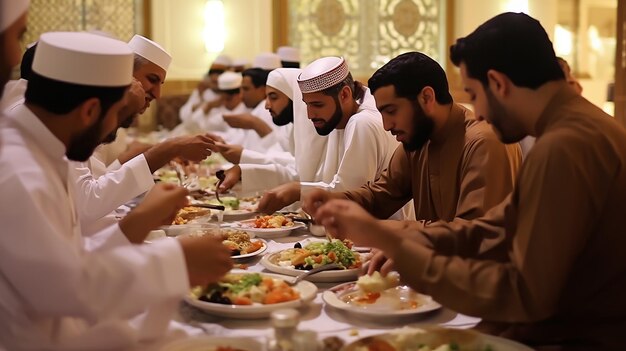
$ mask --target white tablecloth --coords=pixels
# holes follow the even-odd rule
[[[330,336],[336,336],[347,342],[351,342],[355,339],[370,335],[382,333],[389,330],[407,326],[417,326],[427,324],[435,324],[448,327],[461,328],[469,328],[476,325],[480,319],[459,314],[445,308],[415,317],[386,321],[369,321],[360,319],[343,311],[325,305],[322,299],[322,293],[327,289],[339,283],[317,283],[319,290],[317,296],[309,306],[300,309],[301,316],[298,330],[313,330],[318,333],[320,339]],[[246,337],[253,337],[262,340],[273,334],[269,319],[250,320],[226,319],[214,316],[182,303],[180,312],[182,321],[196,327],[200,327],[207,333],[212,335]],[[266,254],[293,247],[294,243],[313,237],[306,229],[294,231],[289,237],[273,239],[267,239],[268,247]],[[259,262],[261,257],[258,256],[242,263],[250,264],[248,270],[252,272],[268,272]]]

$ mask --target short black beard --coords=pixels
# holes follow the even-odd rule
[[[415,151],[421,149],[426,143],[430,138],[434,129],[434,121],[426,115],[421,107],[417,101],[412,101],[413,109],[413,136],[408,142],[404,142],[403,146],[406,151]]]
[[[340,105],[339,100],[337,96],[332,96],[335,103],[335,111],[331,117],[330,120],[326,121],[324,125],[320,128],[316,127],[315,128],[318,134],[322,136],[325,136],[331,133],[337,126],[341,121],[343,117],[343,112]]]
[[[290,98],[288,103],[285,107],[276,117],[272,117],[273,123],[278,126],[283,126],[293,122],[294,118],[293,111],[293,103],[291,99]]]
[[[134,114],[134,115],[127,117],[123,122],[119,124],[119,127],[122,128],[126,129],[131,127],[135,120],[137,116],[137,114]]]
[[[109,134],[102,140],[101,144],[108,144],[113,143],[116,139],[117,133],[117,129],[114,130],[114,131]]]
[[[104,118],[104,114],[102,114],[96,123],[83,132],[82,134],[74,138],[70,143],[66,152],[66,156],[69,160],[81,162],[87,161],[101,141],[100,136],[102,132],[102,125]]]

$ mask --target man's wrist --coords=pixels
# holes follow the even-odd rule
[[[151,220],[150,216],[146,216],[143,212],[140,207],[130,212],[127,216],[121,219],[119,223],[119,227],[126,237],[131,243],[138,244],[143,242],[153,227],[157,227],[151,224]]]

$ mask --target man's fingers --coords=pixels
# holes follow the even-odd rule
[[[386,276],[392,271],[393,271],[393,260],[389,259],[381,266],[381,267],[380,271],[381,275]]]
[[[219,190],[223,192],[233,187],[239,180],[232,176],[227,174],[225,179],[221,185]]]

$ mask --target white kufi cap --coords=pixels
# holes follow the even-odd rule
[[[20,17],[27,11],[30,1],[26,0],[0,0],[0,32],[2,32],[14,23]]]
[[[218,65],[226,67],[230,67],[232,63],[232,60],[230,56],[221,54],[223,55],[218,55],[213,62],[212,65]]]
[[[276,89],[280,91],[286,95],[289,99],[294,100],[293,86],[295,86],[294,80],[301,70],[297,68],[279,68],[270,72],[268,76],[266,85]]]
[[[259,68],[267,70],[271,70],[282,67],[281,59],[277,54],[273,53],[261,53],[255,57],[252,68]]]
[[[242,75],[238,73],[230,71],[227,71],[219,75],[218,80],[218,90],[231,90],[240,88],[243,80]]]
[[[134,35],[128,44],[134,53],[142,57],[167,71],[172,60],[171,55],[161,46],[157,43],[151,40],[139,35]]]
[[[244,67],[248,65],[249,65],[249,60],[245,58],[237,58],[232,61],[232,67]]]
[[[324,90],[340,83],[348,76],[349,70],[346,62],[344,58],[336,57],[325,57],[316,60],[303,69],[298,78],[298,84],[302,93],[311,93]]]
[[[281,60],[281,61],[292,62],[300,62],[300,53],[298,49],[293,47],[283,46],[282,46],[277,49],[277,53]]]
[[[133,70],[133,53],[126,43],[121,41],[83,32],[49,32],[41,35],[34,57],[32,69],[36,73],[47,78],[63,82],[89,86],[112,87],[128,86],[131,82]]]

